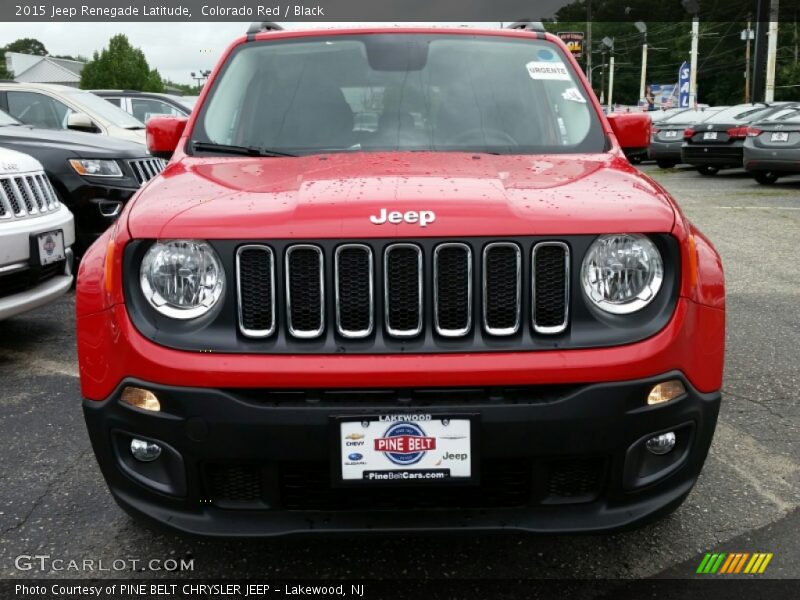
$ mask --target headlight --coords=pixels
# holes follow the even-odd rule
[[[583,262],[581,276],[582,286],[585,294],[594,305],[607,312],[615,314],[629,314],[644,308],[653,300],[660,288],[663,280],[663,263],[660,253],[652,241],[643,235],[635,234],[603,235],[595,240],[587,252]]]
[[[117,162],[113,160],[81,159],[71,159],[69,162],[73,169],[79,174],[84,176],[101,177],[122,177],[123,174]]]
[[[199,240],[173,240],[155,243],[146,253],[140,269],[140,283],[143,294],[150,304],[160,313],[175,319],[192,319],[207,313],[221,298],[225,284],[224,274],[219,257],[207,242]]]

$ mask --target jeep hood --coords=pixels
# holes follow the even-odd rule
[[[623,232],[671,232],[675,217],[673,206],[663,190],[621,158],[612,154],[574,155],[478,155],[459,153],[343,153],[292,158],[214,158],[185,157],[170,164],[165,171],[142,190],[129,214],[129,229],[134,238],[174,238],[179,237],[245,239],[292,238],[446,237],[589,234]],[[436,220],[424,227],[411,222],[373,224],[369,217],[382,211],[434,211]]]

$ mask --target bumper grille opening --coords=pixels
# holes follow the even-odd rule
[[[335,269],[337,329],[340,334],[346,337],[354,338],[367,336],[372,332],[374,319],[373,310],[374,297],[373,290],[373,267],[372,252],[366,245],[350,244],[339,247],[336,252],[336,260]]]
[[[577,457],[579,458],[560,459],[549,462],[547,466],[547,495],[542,503],[549,504],[578,503],[594,501],[599,495],[604,481],[605,469],[605,460],[600,457],[587,458]]]
[[[569,254],[567,246],[560,242],[543,242],[535,246],[533,252],[533,320],[534,330],[539,333],[548,334],[560,333],[566,329],[568,314],[569,282]]]
[[[439,245],[436,249],[434,257],[434,294],[435,324],[437,332],[443,336],[454,337],[465,335],[469,332],[471,325],[472,286],[471,253],[469,247],[463,244],[448,243]]]
[[[499,242],[487,245],[484,251],[484,323],[486,331],[494,335],[511,335],[517,332],[520,323],[521,261],[520,249],[516,244]]]
[[[49,280],[58,275],[64,273],[65,265],[65,260],[60,261],[36,268],[26,268],[6,274],[0,274],[0,298],[23,292],[34,287],[39,284]]]
[[[207,465],[205,472],[210,498],[214,503],[221,506],[230,505],[245,505],[260,504],[262,499],[261,472],[260,468],[254,465]]]
[[[386,323],[389,334],[398,337],[412,337],[419,334],[422,328],[422,253],[419,247],[409,244],[395,244],[386,249],[385,260],[385,283]]]
[[[243,246],[237,252],[237,277],[239,296],[239,310],[240,328],[244,334],[250,337],[266,337],[272,334],[275,328],[274,256],[272,250],[265,246]]]
[[[319,336],[324,328],[324,311],[323,300],[324,294],[323,271],[323,258],[322,251],[319,247],[308,245],[296,245],[288,249],[286,254],[287,286],[288,323],[289,331],[293,336],[303,338],[311,338]]]

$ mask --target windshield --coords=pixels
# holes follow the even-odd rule
[[[72,91],[67,93],[75,103],[84,107],[90,112],[106,120],[115,126],[127,129],[140,129],[144,128],[144,124],[123,110],[115,106],[106,100],[89,92],[79,91]]]
[[[21,123],[3,111],[0,110],[0,127],[5,126],[17,125],[21,125]]]
[[[779,111],[773,114],[769,115],[768,120],[771,121],[789,121],[793,122],[799,120],[800,120],[800,106],[792,106],[792,107]]]
[[[766,117],[770,113],[775,110],[775,106],[753,105],[738,105],[720,111],[707,120],[708,123],[717,123],[722,124],[736,122],[749,122],[753,120]]]
[[[600,122],[568,63],[553,44],[542,41],[486,36],[411,34],[391,33],[252,43],[239,46],[227,63],[204,104],[193,137],[196,142],[260,148],[294,154],[346,151],[436,150],[505,153],[604,152],[605,139]]]
[[[660,122],[663,125],[681,125],[698,123],[710,119],[710,117],[719,111],[712,109],[691,109],[672,116]]]

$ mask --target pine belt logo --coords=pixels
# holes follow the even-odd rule
[[[736,552],[732,553],[706,553],[696,571],[697,574],[763,574],[773,557],[773,553],[757,553]]]

